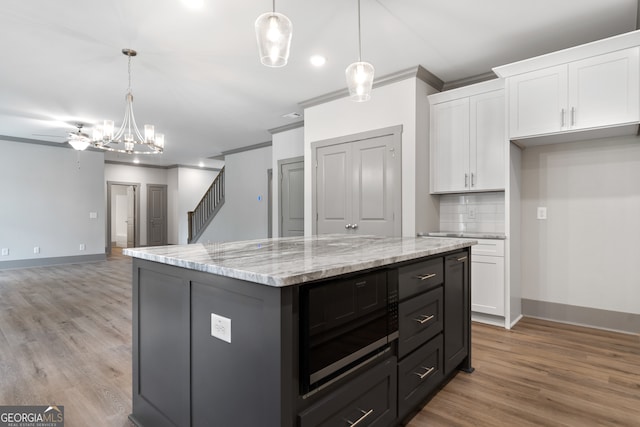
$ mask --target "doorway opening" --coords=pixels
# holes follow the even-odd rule
[[[140,203],[139,199],[140,189],[140,183],[114,182],[107,182],[107,254],[110,255],[114,252],[120,252],[123,248],[127,248],[139,246],[140,240],[139,224],[140,218]]]

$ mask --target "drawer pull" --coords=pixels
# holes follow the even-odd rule
[[[354,427],[356,426],[367,417],[372,413],[375,411],[372,409],[368,410],[370,411],[365,411],[361,409],[359,409],[363,414],[359,419],[354,422],[349,421],[351,420],[346,420],[348,424],[352,427]]]
[[[421,380],[423,379],[427,376],[432,372],[434,371],[435,367],[428,368],[423,366],[421,368],[426,370],[426,372],[422,374],[418,373],[419,372],[414,372],[414,374],[418,376]]]
[[[416,278],[422,281],[435,277],[437,274],[435,273],[431,273],[433,274],[420,275],[416,276]]]
[[[457,261],[462,261],[467,260],[467,256],[463,256],[465,257],[458,258]]]
[[[414,318],[413,320],[421,324],[423,324],[433,319],[434,317],[434,315],[423,315],[425,314],[419,316],[422,318]]]

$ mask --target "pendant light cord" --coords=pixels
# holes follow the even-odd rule
[[[273,0],[272,5],[273,13],[275,13],[275,0]]]
[[[128,92],[131,93],[131,55],[128,55]]]
[[[358,61],[361,62],[361,19],[360,14],[361,16],[360,7],[360,0],[358,0],[358,49]]]

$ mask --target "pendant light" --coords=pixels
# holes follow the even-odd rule
[[[271,67],[282,67],[286,65],[289,57],[292,34],[292,24],[288,17],[280,13],[275,13],[275,0],[273,0],[272,8],[272,12],[268,12],[261,15],[255,20],[255,29],[261,63],[266,66]]]
[[[362,61],[361,56],[361,33],[360,10],[360,0],[358,0],[358,61],[353,63],[347,67],[345,73],[350,96],[353,101],[360,102],[368,101],[371,97],[372,86],[374,75],[374,67],[370,63]]]

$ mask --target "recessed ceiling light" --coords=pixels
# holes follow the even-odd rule
[[[311,64],[317,67],[320,67],[326,64],[327,58],[321,55],[312,55],[310,59]]]
[[[203,166],[204,168],[204,164],[201,160],[201,162],[199,162],[198,166],[202,168]]]
[[[202,9],[204,6],[204,0],[182,0],[183,4],[189,8],[194,9]]]
[[[291,119],[299,118],[303,116],[299,113],[295,112],[290,112],[292,113],[285,114],[280,117]]]
[[[140,163],[140,160],[136,158],[136,159],[133,160],[133,163],[138,164]]]

